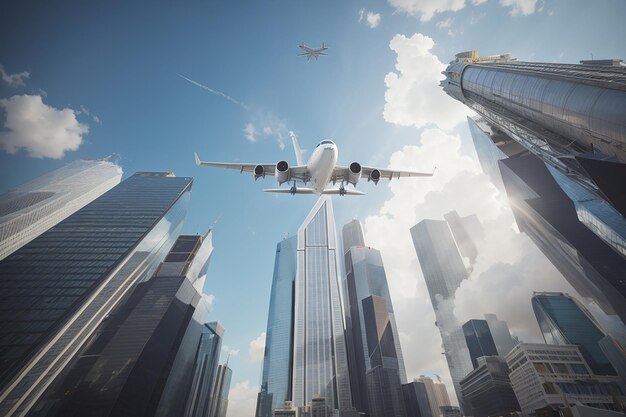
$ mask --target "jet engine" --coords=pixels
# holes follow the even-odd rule
[[[256,165],[254,169],[254,174],[255,180],[259,178],[260,177],[264,177],[265,175],[265,170],[263,166],[261,165]]]
[[[276,165],[275,174],[277,182],[280,184],[284,183],[290,180],[290,170],[288,162],[287,162],[283,160],[279,161]]]
[[[349,167],[348,182],[354,185],[356,185],[359,180],[361,177],[362,168],[360,164],[357,162],[352,162]]]
[[[380,179],[381,174],[379,170],[377,169],[373,169],[375,170],[372,170],[369,176],[368,181],[373,181],[376,185]]]

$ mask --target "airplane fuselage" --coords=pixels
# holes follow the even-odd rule
[[[337,161],[338,155],[337,146],[331,141],[322,141],[314,150],[307,163],[307,168],[310,174],[310,182],[315,194],[321,195],[330,180]]]

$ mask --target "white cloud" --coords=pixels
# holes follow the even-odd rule
[[[535,12],[537,0],[500,0],[500,5],[504,7],[508,7],[512,9],[509,12],[510,15],[529,15]]]
[[[260,123],[257,124],[262,127],[257,128],[254,123],[248,123],[243,130],[245,134],[246,139],[251,142],[255,142],[260,139],[269,138],[274,138],[278,144],[280,149],[284,150],[286,145],[285,144],[284,138],[288,133],[286,126],[283,122],[271,116],[265,116],[260,118]]]
[[[25,85],[24,80],[29,78],[30,74],[27,70],[20,73],[8,74],[2,64],[0,64],[0,73],[2,80],[10,86],[13,87],[21,86]]]
[[[76,151],[81,144],[83,136],[89,132],[89,126],[78,121],[74,110],[67,108],[60,110],[54,108],[43,103],[42,97],[38,95],[17,95],[7,99],[0,99],[0,106],[6,112],[6,119],[4,127],[5,131],[0,132],[0,149],[13,154],[24,148],[30,157],[39,158],[45,157],[57,159],[64,157],[65,151]]]
[[[366,19],[368,24],[370,28],[375,28],[379,26],[381,19],[381,15],[378,13],[368,12],[367,15]]]
[[[252,123],[248,123],[243,130],[245,134],[247,140],[251,142],[256,142],[257,138],[256,133],[256,129],[255,127]]]
[[[451,27],[454,20],[451,18],[447,18],[447,19],[437,22],[436,25],[439,29],[449,28]]]
[[[390,72],[385,77],[386,90],[383,117],[388,122],[403,126],[413,126],[418,128],[431,124],[435,124],[445,129],[450,129],[465,120],[465,116],[471,113],[467,107],[446,95],[438,84],[443,78],[442,71],[447,67],[431,51],[435,43],[430,37],[417,33],[408,38],[403,35],[395,35],[390,43],[390,48],[397,53],[396,72]]]
[[[227,417],[249,417],[253,416],[255,412],[258,389],[250,385],[249,380],[245,380],[236,384],[230,389],[228,397]]]
[[[457,11],[463,9],[465,6],[465,0],[388,0],[391,5],[397,10],[419,18],[423,22],[429,21],[436,13],[440,13],[448,11]]]
[[[227,345],[222,345],[222,351],[231,356],[234,357],[238,356],[240,350],[238,349],[233,349],[231,348]]]
[[[475,6],[480,5],[486,3],[487,0],[472,0],[472,4]]]
[[[363,8],[359,10],[359,20],[357,21],[361,22],[363,21],[371,28],[375,28],[379,26],[381,19],[381,14],[372,12],[371,11],[367,11]]]
[[[249,353],[250,359],[254,362],[260,361],[264,358],[265,343],[266,333],[262,332],[258,337],[250,342],[249,347]]]

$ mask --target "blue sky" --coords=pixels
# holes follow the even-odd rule
[[[554,0],[421,1],[396,0],[388,2],[217,2],[127,2],[115,4],[75,2],[4,5],[0,20],[0,62],[7,74],[29,72],[22,85],[0,84],[0,100],[19,95],[40,95],[45,105],[58,109],[74,109],[76,120],[89,128],[77,150],[65,152],[62,158],[32,158],[23,149],[11,154],[3,143],[0,153],[0,192],[79,158],[119,154],[125,177],[139,170],[172,170],[179,176],[195,176],[192,203],[184,232],[201,233],[219,217],[214,236],[215,249],[205,291],[215,295],[213,316],[226,326],[225,344],[240,353],[231,359],[234,385],[246,381],[254,391],[259,378],[261,362],[250,359],[248,346],[265,328],[275,246],[285,233],[294,233],[316,199],[308,196],[275,196],[262,193],[262,188],[275,186],[272,179],[254,182],[249,175],[198,168],[193,163],[194,150],[205,160],[258,162],[294,161],[288,131],[296,132],[303,149],[312,149],[321,139],[332,138],[339,146],[339,162],[388,165],[392,154],[406,146],[422,146],[424,130],[439,126],[435,123],[402,123],[385,121],[386,74],[397,71],[398,52],[390,49],[390,42],[398,33],[410,38],[418,32],[435,41],[430,53],[446,64],[456,52],[477,48],[482,55],[510,52],[520,60],[571,62],[591,58],[626,58],[626,3],[619,0],[588,1]],[[352,218],[395,218],[382,206],[398,196],[386,185],[358,184],[367,197],[334,199],[338,227]],[[297,55],[300,41],[315,46],[324,41],[330,47],[329,56],[308,63]],[[455,123],[444,131],[460,139],[459,155],[474,157],[465,123]],[[463,9],[436,13],[431,19],[415,11],[415,5],[464,5]],[[239,106],[183,80],[177,73],[229,95],[246,106]],[[381,15],[379,25],[373,28],[358,17],[360,9]],[[413,168],[427,170],[440,164],[434,154]],[[244,129],[251,123],[257,131],[256,142],[247,141]],[[0,122],[4,125],[2,140],[6,140],[7,105],[0,108]],[[508,3],[530,6],[531,14],[510,14],[516,9]],[[418,370],[435,372],[437,367],[422,367]],[[421,281],[418,271],[409,279]],[[446,115],[446,105],[436,110]],[[279,135],[287,145],[281,150]]]

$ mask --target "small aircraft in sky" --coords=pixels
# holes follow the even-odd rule
[[[299,46],[304,52],[299,54],[299,56],[306,56],[308,62],[311,58],[315,58],[316,60],[321,56],[325,56],[327,55],[324,51],[328,50],[323,41],[320,48],[313,48],[306,46],[303,41]]]
[[[287,161],[282,160],[275,164],[203,162],[195,152],[194,155],[196,165],[240,170],[241,173],[246,172],[253,173],[255,180],[266,175],[275,176],[279,185],[294,182],[290,188],[265,189],[264,192],[299,194],[361,195],[365,193],[352,189],[346,189],[345,182],[355,186],[362,177],[377,184],[381,178],[389,179],[405,177],[431,177],[435,173],[425,173],[384,169],[363,166],[357,162],[352,162],[349,167],[336,165],[338,154],[337,144],[330,140],[323,140],[317,145],[308,161],[304,161],[300,147],[296,138],[292,136],[297,165],[291,167]],[[340,184],[339,188],[326,188],[331,182],[334,186],[338,181]],[[310,183],[310,187],[297,187],[298,180],[306,185]]]

